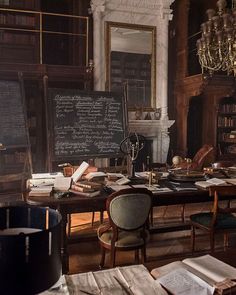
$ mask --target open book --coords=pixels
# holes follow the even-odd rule
[[[217,259],[210,255],[204,255],[204,256],[193,258],[188,258],[181,261],[177,261],[152,270],[151,273],[157,280],[160,283],[167,289],[171,291],[174,287],[175,294],[189,295],[189,289],[187,293],[182,292],[185,290],[180,291],[180,293],[176,293],[177,288],[181,287],[187,289],[184,283],[188,284],[188,278],[198,283],[198,284],[202,283],[196,280],[200,279],[203,280],[202,286],[206,282],[210,291],[202,294],[213,294],[215,287],[216,290],[214,294],[231,294],[230,292],[236,291],[236,282],[234,281],[236,278],[236,268],[233,267]],[[200,292],[197,293],[200,295]]]
[[[214,178],[210,178],[212,179],[209,179],[205,181],[199,181],[195,182],[195,185],[202,188],[207,188],[211,186],[218,185],[226,185],[226,183],[225,179]]]

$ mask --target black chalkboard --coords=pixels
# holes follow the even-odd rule
[[[48,96],[48,121],[49,129],[51,161],[70,159],[74,159],[88,157],[99,157],[112,156],[120,154],[119,144],[125,138],[126,124],[126,113],[124,100],[121,94],[108,92],[86,92],[75,89],[70,89],[48,88],[47,94]]]
[[[19,147],[17,146],[27,147],[29,145],[25,112],[24,100],[22,94],[20,82],[16,81],[8,81],[0,80],[0,143],[5,147]]]

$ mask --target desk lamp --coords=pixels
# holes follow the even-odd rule
[[[61,221],[61,215],[55,210],[47,208],[28,206],[9,206],[0,208],[0,293],[11,295],[21,294],[28,295],[36,294],[48,289],[58,281],[61,275]]]

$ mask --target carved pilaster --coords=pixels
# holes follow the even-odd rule
[[[104,84],[105,76],[105,71],[104,58],[105,60],[104,51],[104,44],[102,40],[104,40],[104,31],[102,21],[102,14],[105,10],[105,0],[93,0],[90,2],[91,6],[91,11],[93,15],[94,24],[93,37],[94,47],[93,45],[94,51],[93,50],[94,70],[94,89],[97,90],[104,90],[105,86]]]
[[[91,0],[90,4],[91,8],[91,13],[92,11],[93,17],[94,17],[98,16],[100,13],[105,11],[105,0]]]

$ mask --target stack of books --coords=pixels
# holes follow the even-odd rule
[[[71,186],[70,192],[72,192],[79,195],[88,197],[92,197],[100,194],[100,191],[102,187],[103,186],[99,183],[94,182],[90,181],[80,181],[73,183]]]

